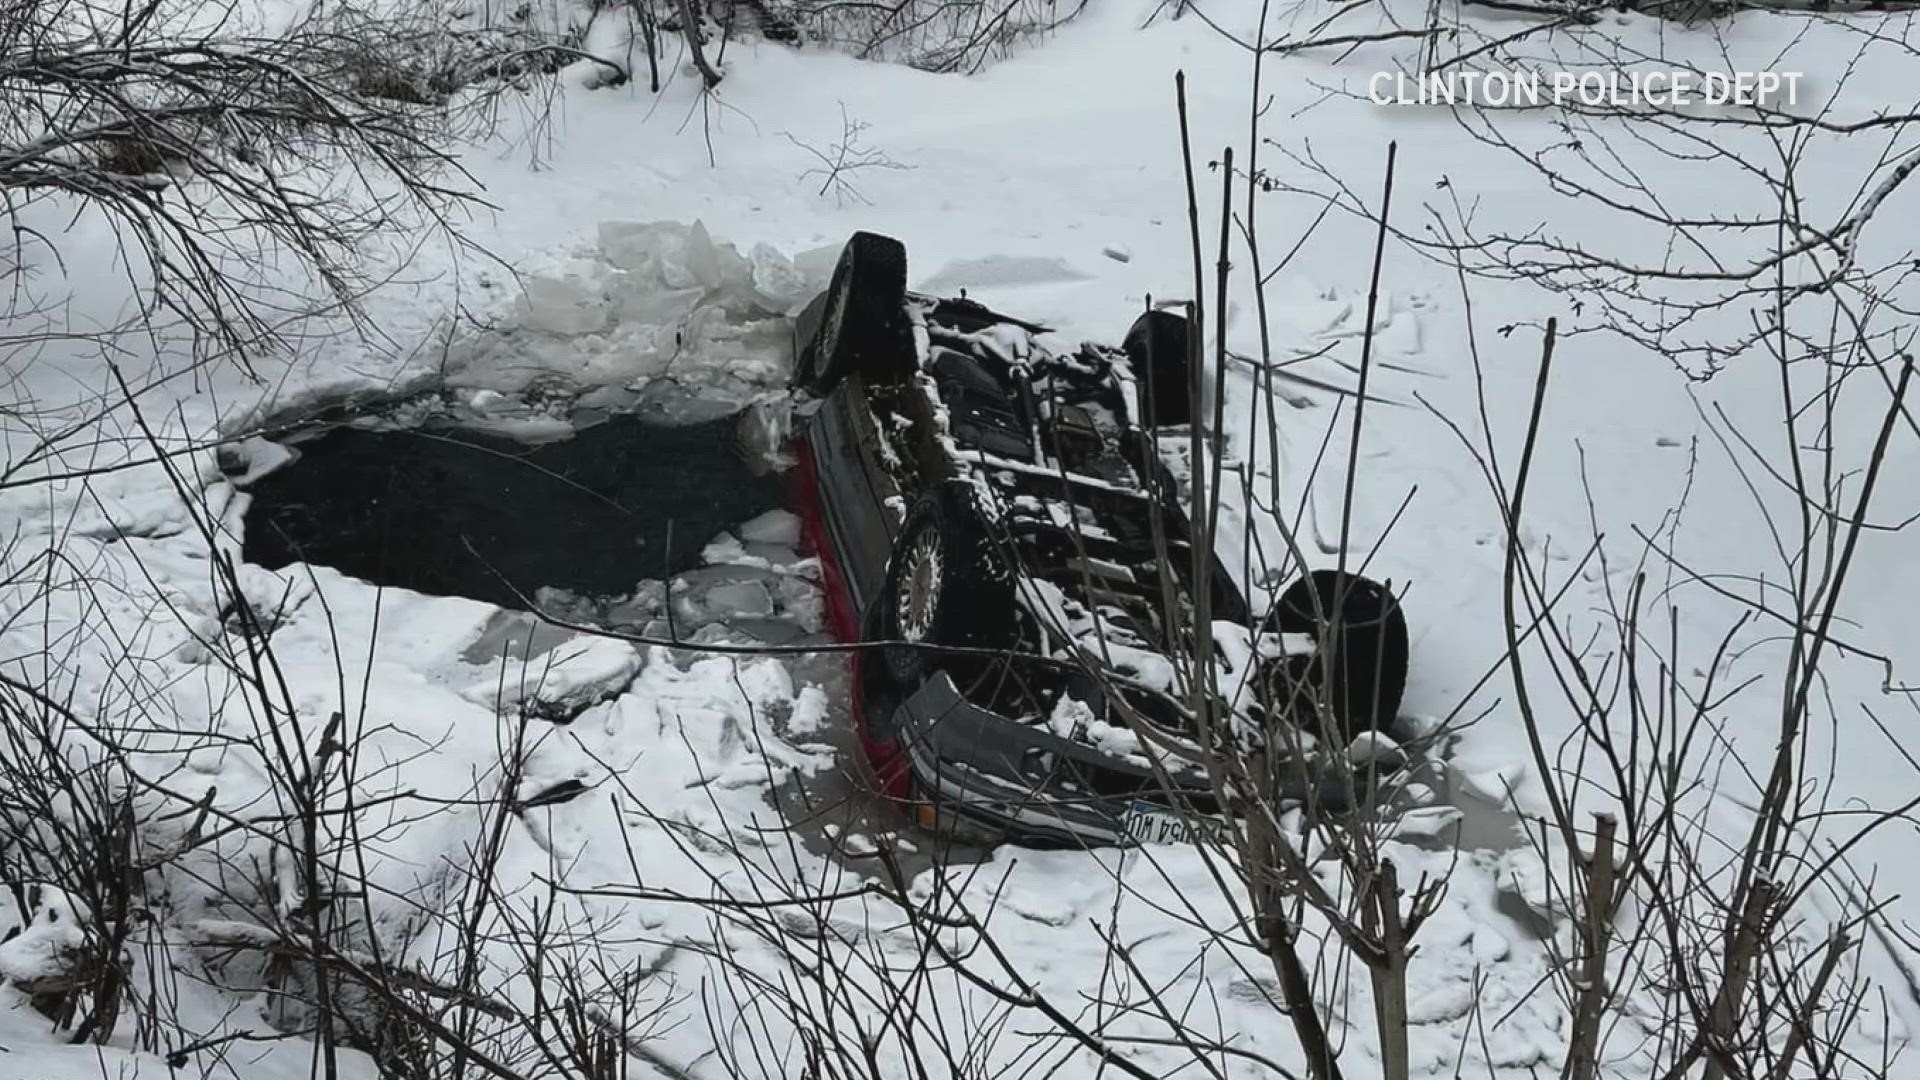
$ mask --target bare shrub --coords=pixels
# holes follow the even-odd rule
[[[1893,927],[1849,853],[1909,810],[1905,804],[1847,816],[1833,810],[1839,778],[1825,732],[1847,722],[1824,691],[1842,662],[1884,664],[1893,692],[1893,662],[1834,636],[1862,536],[1911,526],[1913,518],[1874,517],[1894,440],[1911,429],[1904,266],[1854,258],[1877,207],[1911,175],[1911,158],[1885,162],[1840,200],[1848,209],[1835,227],[1807,220],[1799,172],[1810,142],[1847,124],[1761,108],[1753,117],[1581,115],[1572,155],[1617,166],[1572,177],[1513,133],[1499,111],[1461,123],[1541,172],[1555,190],[1689,238],[1688,264],[1638,262],[1535,232],[1499,233],[1476,221],[1472,203],[1449,191],[1438,236],[1393,226],[1386,194],[1376,201],[1301,150],[1281,149],[1328,184],[1319,197],[1376,225],[1375,296],[1386,238],[1393,235],[1457,268],[1465,311],[1477,276],[1532,280],[1566,297],[1589,330],[1616,333],[1710,375],[1734,359],[1772,367],[1781,392],[1775,431],[1718,412],[1702,416],[1779,547],[1780,565],[1759,570],[1698,567],[1675,554],[1682,506],[1656,532],[1638,531],[1626,593],[1609,588],[1598,620],[1571,611],[1569,596],[1584,573],[1612,582],[1620,566],[1600,533],[1569,541],[1572,564],[1551,574],[1523,532],[1528,493],[1549,482],[1535,471],[1559,325],[1547,320],[1523,445],[1498,447],[1483,388],[1478,419],[1450,424],[1481,468],[1507,541],[1503,594],[1507,648],[1488,672],[1507,684],[1540,787],[1534,846],[1546,872],[1545,903],[1565,921],[1547,941],[1554,999],[1567,1017],[1562,1075],[1893,1075],[1902,1040],[1883,1031],[1863,941],[1877,937],[1900,968]],[[1276,804],[1260,743],[1234,742],[1222,731],[1217,800],[1242,812],[1225,860],[1275,972],[1311,1074],[1323,1080],[1343,1075],[1338,1039],[1318,1022],[1348,967],[1367,971],[1383,1075],[1409,1076],[1405,982],[1410,942],[1443,883],[1399,883],[1381,818]],[[1701,156],[1741,172],[1793,218],[1752,222],[1729,210],[1694,220],[1665,210],[1656,178],[1618,170],[1630,144],[1656,147],[1693,167]],[[1259,142],[1241,165],[1229,149],[1215,161],[1223,183],[1214,293],[1221,323],[1235,264],[1265,283],[1254,194],[1295,188],[1258,167]],[[1195,547],[1211,542],[1226,450],[1219,415],[1193,437]],[[1732,727],[1763,696],[1778,722],[1765,757],[1749,761]],[[1731,610],[1717,650],[1678,634],[1682,617]],[[1358,447],[1371,348],[1371,310],[1348,439]],[[1203,737],[1227,692],[1196,689],[1189,711]],[[1206,295],[1201,222],[1188,180],[1196,297]],[[1186,668],[1196,685],[1216,677],[1200,632]],[[1275,522],[1282,566],[1305,566],[1287,522]],[[1207,358],[1196,341],[1189,363],[1225,380],[1227,344]],[[1282,44],[1291,48],[1424,36],[1386,33]],[[1723,583],[1757,574],[1776,586],[1759,598]],[[1273,378],[1264,305],[1255,366]],[[1711,318],[1742,303],[1756,305],[1749,327]],[[1729,684],[1735,651],[1768,655]],[[1758,129],[1804,135],[1743,143],[1728,134]],[[1869,126],[1907,127],[1911,117],[1879,116]],[[1864,422],[1845,436],[1833,427],[1839,415]],[[1484,378],[1477,339],[1470,350],[1477,387]],[[1232,212],[1235,179],[1248,196],[1244,211]],[[1263,37],[1247,43],[1255,64],[1270,47]],[[1355,482],[1350,450],[1343,523]],[[1744,156],[1757,146],[1778,148],[1779,158]]]
[[[824,197],[831,194],[837,206],[844,206],[850,201],[871,205],[856,183],[860,174],[871,170],[884,171],[901,170],[911,167],[895,161],[885,151],[865,143],[864,134],[869,125],[852,117],[842,103],[841,108],[842,132],[839,140],[822,149],[787,132],[788,140],[814,157],[820,164],[801,173],[799,179],[804,182],[820,181],[818,195]]]
[[[416,42],[370,21],[306,22],[273,36],[229,32],[218,16],[156,0],[131,8],[89,6],[79,0],[37,0],[8,7],[0,17],[0,191],[8,217],[18,220],[41,202],[84,207],[105,216],[122,240],[122,261],[148,321],[177,320],[202,352],[234,353],[271,340],[288,304],[256,270],[260,249],[285,252],[334,302],[350,308],[365,286],[361,244],[435,222],[458,200],[438,113],[417,101],[402,54]],[[57,251],[60,241],[44,234],[37,239]]]
[[[806,40],[848,50],[861,57],[888,60],[931,71],[971,73],[1004,56],[1023,43],[1046,35],[1081,13],[1088,0],[909,0],[881,5],[835,0],[765,0],[760,4],[776,24],[796,26]]]

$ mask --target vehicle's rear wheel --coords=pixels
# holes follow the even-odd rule
[[[906,299],[906,251],[900,241],[873,233],[855,232],[844,247],[826,291],[801,316],[802,327],[813,326],[813,332],[796,359],[796,384],[816,395],[824,395],[849,373],[858,372],[871,381],[890,381],[912,370],[913,342],[904,307]]]
[[[1139,383],[1142,397],[1140,405],[1142,421],[1149,428],[1185,425],[1192,422],[1193,412],[1189,365],[1190,325],[1186,318],[1173,312],[1155,309],[1147,311],[1136,320],[1125,337],[1123,347]]]
[[[1265,622],[1269,632],[1312,635],[1325,654],[1288,657],[1274,667],[1270,699],[1304,725],[1316,723],[1318,702],[1324,699],[1341,735],[1349,739],[1362,731],[1384,729],[1395,721],[1404,691],[1409,659],[1409,641],[1405,617],[1396,597],[1384,585],[1361,576],[1320,569],[1295,582],[1281,594]]]
[[[973,649],[1007,649],[1018,642],[1013,579],[996,553],[993,539],[970,484],[947,483],[930,490],[909,513],[898,537],[878,601],[884,607],[887,637],[899,643],[883,649],[888,671],[907,692],[937,668],[961,671],[980,668],[982,658],[940,653],[934,646],[955,646]]]

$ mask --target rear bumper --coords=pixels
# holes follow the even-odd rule
[[[916,797],[931,803],[936,817],[980,831],[1025,842],[1053,846],[1110,846],[1130,843],[1129,815],[1141,805],[1167,810],[1177,802],[1208,805],[1213,799],[1203,776],[1172,776],[1174,799],[1145,765],[1123,763],[1088,746],[1006,718],[968,702],[944,672],[928,680],[896,707],[892,728],[898,734]],[[1096,773],[1111,777],[1134,777],[1142,789],[1134,792],[1095,791],[1086,778]]]

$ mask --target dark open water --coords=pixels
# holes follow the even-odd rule
[[[530,446],[499,436],[457,429],[380,431],[340,428],[300,445],[301,458],[253,483],[245,530],[244,559],[274,570],[297,560],[324,565],[375,583],[520,607],[542,585],[600,596],[627,594],[641,579],[662,578],[700,565],[699,552],[715,535],[784,502],[783,481],[776,475],[754,477],[734,450],[734,418],[673,427],[619,414],[561,441]]]

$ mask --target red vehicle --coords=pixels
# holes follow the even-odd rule
[[[1177,656],[1200,590],[1206,591],[1228,699],[1218,708],[1253,725],[1300,721],[1317,693],[1348,735],[1391,724],[1405,683],[1409,641],[1404,616],[1389,589],[1361,577],[1319,570],[1286,589],[1267,618],[1256,622],[1234,580],[1207,552],[1205,581],[1192,581],[1191,527],[1159,448],[1163,439],[1187,440],[1190,419],[1186,320],[1158,310],[1140,318],[1119,349],[1086,344],[1070,354],[1050,350],[1038,325],[999,315],[970,300],[923,297],[907,292],[905,248],[892,238],[857,232],[846,245],[829,286],[800,316],[796,391],[817,403],[798,434],[802,481],[808,489],[810,542],[825,563],[829,605],[840,637],[877,643],[857,655],[857,711],[865,754],[886,793],[915,803],[920,818],[1043,844],[1110,844],[1202,826],[1215,806],[1204,755],[1187,718]]]

